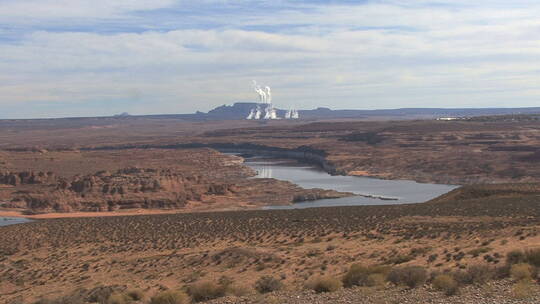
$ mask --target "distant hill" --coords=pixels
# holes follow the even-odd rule
[[[540,114],[540,107],[516,108],[414,108],[389,109],[367,110],[333,110],[329,108],[319,107],[319,108],[308,110],[298,110],[301,119],[329,119],[352,118],[397,119],[433,119],[441,117],[483,117],[490,120],[497,119],[492,116],[509,115],[521,115]],[[116,121],[123,120],[152,119],[178,119],[190,121],[235,120],[245,119],[253,108],[260,104],[253,102],[238,102],[231,105],[223,105],[215,108],[206,113],[198,111],[192,114],[171,114],[149,115],[132,115],[125,113],[108,117],[78,117],[49,119],[22,119],[0,120],[0,127],[19,125],[23,127],[31,120],[34,128],[36,124],[41,124],[48,127],[54,125],[60,120],[68,124],[78,125],[83,124],[93,125],[106,124]],[[278,117],[283,117],[288,109],[277,109],[277,113]]]
[[[399,118],[403,119],[449,117],[463,117],[518,114],[533,114],[540,113],[540,107],[522,108],[457,108],[453,109],[439,108],[410,108],[392,109],[370,110],[333,110],[328,108],[320,107],[312,110],[299,110],[300,118],[309,119],[349,118],[389,117]],[[242,119],[246,118],[250,111],[258,105],[257,103],[239,102],[232,105],[224,105],[216,108],[206,113],[199,112],[195,115],[201,118],[212,119]],[[278,116],[283,117],[286,111],[285,109],[278,109]]]

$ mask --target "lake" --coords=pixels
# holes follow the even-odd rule
[[[5,217],[0,217],[0,226],[5,226],[15,224],[26,223],[31,221],[31,220],[24,218]]]
[[[272,178],[289,181],[307,189],[312,188],[319,188],[344,192],[350,192],[360,195],[380,197],[386,199],[358,196],[334,199],[324,199],[308,202],[295,203],[288,206],[269,206],[264,209],[286,209],[335,206],[370,205],[402,204],[424,202],[446,193],[458,187],[453,185],[448,185],[421,183],[405,180],[386,180],[366,177],[350,176],[332,176],[318,167],[285,160],[276,160],[253,157],[245,159],[245,164],[258,172],[256,178]]]

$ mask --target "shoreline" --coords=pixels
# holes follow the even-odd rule
[[[239,202],[239,204],[234,206],[211,209],[206,208],[170,209],[145,209],[141,208],[133,209],[122,209],[114,211],[86,211],[64,212],[37,213],[35,214],[24,214],[29,210],[23,209],[14,209],[0,208],[0,217],[15,218],[22,218],[35,220],[46,219],[78,218],[101,217],[129,216],[146,215],[163,215],[168,214],[191,213],[220,212],[235,211],[258,210],[273,210],[267,208],[273,205],[256,206],[252,205],[247,202]],[[380,195],[361,193],[352,193],[352,196],[362,197],[385,201],[392,201],[399,200],[399,198]],[[297,203],[315,202],[318,200],[309,200],[307,201],[293,202],[288,206],[293,206]],[[245,166],[245,158],[241,156],[242,162]],[[313,163],[303,162],[309,165],[317,165]],[[310,208],[321,208],[323,207],[314,206]],[[324,168],[320,168],[324,171],[328,173]],[[302,162],[299,158],[295,160]],[[337,206],[327,206],[330,207],[339,207]],[[293,158],[288,159],[293,161]]]
[[[9,218],[23,218],[35,220],[46,219],[77,218],[104,217],[129,216],[158,215],[177,214],[196,213],[219,212],[242,211],[257,210],[261,210],[263,209],[239,205],[239,206],[228,208],[224,207],[215,209],[124,209],[121,211],[104,211],[98,212],[82,211],[59,213],[61,212],[42,213],[30,215],[24,214],[22,210],[0,209],[0,218],[4,217]]]
[[[60,213],[56,212],[50,213],[44,213],[29,215],[23,213],[23,211],[15,210],[8,210],[4,209],[0,211],[0,217],[21,218],[31,219],[35,220],[42,219],[73,218],[92,217],[102,217],[125,216],[147,215],[164,214],[168,214],[183,213],[179,210],[161,210],[157,209],[153,210],[145,210],[141,209],[127,210],[124,212],[111,211],[97,212],[72,212]]]
[[[440,180],[436,175],[428,177],[424,176],[409,176],[406,174],[396,174],[391,172],[379,173],[370,172],[365,170],[347,170],[339,167],[329,159],[330,154],[327,151],[307,146],[302,146],[293,148],[289,147],[281,147],[255,143],[245,142],[234,143],[214,142],[209,143],[193,141],[192,142],[179,144],[147,144],[121,145],[90,147],[84,147],[79,150],[84,151],[115,150],[138,149],[183,149],[206,148],[212,149],[221,153],[250,154],[265,157],[292,159],[308,164],[313,164],[320,168],[328,174],[338,176],[354,176],[365,177],[384,180],[408,180],[423,184],[434,184],[462,186],[468,184],[466,176],[456,177],[446,180]]]

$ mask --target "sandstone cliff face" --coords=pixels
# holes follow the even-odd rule
[[[56,181],[56,177],[53,172],[46,172],[48,173],[42,172],[25,171],[21,172],[0,172],[0,184],[5,184],[15,186],[22,184],[44,184],[51,183]]]
[[[113,173],[101,171],[91,175],[76,176],[71,179],[57,178],[52,174],[27,172],[15,173],[5,173],[0,175],[0,183],[14,186],[39,184],[43,187],[22,191],[17,191],[10,203],[4,203],[4,207],[19,208],[25,208],[41,212],[100,211],[110,211],[127,208],[180,208],[185,206],[188,201],[201,201],[205,195],[225,195],[230,193],[230,185],[213,181],[209,181],[204,177],[196,175],[184,175],[183,173],[168,169],[157,169],[125,168]]]

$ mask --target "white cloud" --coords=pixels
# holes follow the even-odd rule
[[[43,115],[66,115],[78,108],[91,112],[93,103],[109,102],[111,114],[123,110],[135,113],[172,113],[205,110],[217,105],[251,99],[250,80],[255,78],[274,87],[275,101],[283,106],[293,105],[306,107],[331,106],[338,108],[362,108],[424,106],[442,107],[487,106],[534,106],[540,96],[536,87],[540,80],[540,63],[536,60],[540,54],[540,23],[536,17],[540,5],[528,2],[528,9],[521,6],[492,6],[477,4],[471,7],[464,1],[456,2],[455,6],[426,6],[426,1],[415,1],[414,5],[404,6],[388,1],[359,6],[343,5],[326,6],[305,4],[300,9],[258,14],[256,18],[250,14],[210,11],[184,17],[197,22],[211,18],[219,24],[229,19],[228,26],[209,28],[181,28],[139,32],[116,32],[108,35],[99,31],[69,32],[30,31],[15,40],[0,41],[0,105],[22,109],[33,103],[56,105]],[[68,1],[52,15],[43,8],[51,9],[57,1],[38,1],[42,6],[29,8],[30,1],[15,2],[8,0],[8,8],[0,5],[0,18],[13,8],[26,9],[24,15],[55,19],[59,16],[128,17],[130,12],[155,9],[172,5],[171,1],[95,1],[92,9],[83,1]],[[100,114],[105,110],[96,106],[93,111]],[[256,30],[244,29],[255,25],[260,27]]]
[[[126,13],[130,12],[157,9],[167,7],[175,3],[175,0],[94,0],[90,1],[86,0],[3,0],[0,6],[0,17],[12,20],[18,20],[18,22],[30,22],[34,20],[66,18],[106,18],[119,17]],[[19,18],[28,18],[32,20],[22,20]]]

